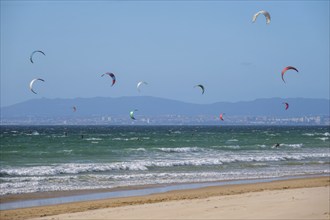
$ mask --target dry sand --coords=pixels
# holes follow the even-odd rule
[[[135,197],[110,199],[66,204],[31,208],[2,211],[0,213],[1,219],[23,219],[39,217],[45,217],[41,219],[330,219],[330,190],[330,177],[319,177],[315,178],[296,179],[263,183],[208,187],[199,189],[173,191],[165,193]]]

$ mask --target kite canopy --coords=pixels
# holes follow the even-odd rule
[[[253,16],[252,21],[253,22],[255,22],[257,18],[260,14],[263,14],[266,18],[266,24],[269,24],[271,20],[270,15],[267,11],[262,10],[258,12]]]
[[[136,109],[132,111],[130,111],[130,117],[131,119],[136,120],[136,118],[134,116],[134,112],[139,110]]]
[[[142,84],[148,85],[148,83],[144,81],[140,81],[137,85],[137,88],[139,92],[141,92],[140,87]]]
[[[33,57],[35,53],[40,53],[44,55],[45,57],[45,53],[43,51],[39,50],[35,50],[35,52],[34,50],[30,56],[30,62],[33,63],[35,63],[33,61]]]
[[[204,86],[200,84],[196,85],[195,84],[194,88],[197,87],[201,88],[202,92],[203,95],[205,91],[205,90]]]
[[[284,68],[281,73],[282,79],[285,84],[284,75],[286,72],[286,71],[291,70],[296,70],[294,71],[299,72],[296,68],[291,66],[288,66]]]
[[[224,121],[223,116],[225,113],[221,113],[219,117],[220,119],[220,120]]]
[[[36,81],[40,81],[44,82],[44,80],[40,78],[35,78],[37,79],[33,79],[30,83],[30,89],[33,93],[37,94],[33,89],[33,85]]]
[[[284,105],[285,103],[285,109],[286,111],[289,107],[289,104],[287,102],[283,102]]]
[[[112,79],[112,85],[111,85],[112,87],[115,83],[116,81],[116,78],[114,74],[110,72],[107,72],[101,75],[102,78],[104,75],[109,75]]]

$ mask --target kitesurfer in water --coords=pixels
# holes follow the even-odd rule
[[[279,145],[281,144],[277,143],[272,147],[277,148],[281,146]]]

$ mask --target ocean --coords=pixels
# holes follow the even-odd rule
[[[330,175],[330,128],[326,126],[304,126],[300,127],[280,126],[1,126],[0,195],[53,191],[108,188],[154,184],[191,183],[232,180],[273,178],[314,174],[321,175]]]

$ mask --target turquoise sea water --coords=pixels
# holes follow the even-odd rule
[[[330,134],[329,127],[230,126],[223,127],[215,126],[29,126],[1,126],[0,195],[22,193],[46,191],[105,188],[151,184],[181,183],[244,179],[280,177],[313,174],[330,174]],[[274,147],[275,143],[279,143],[280,147]]]

